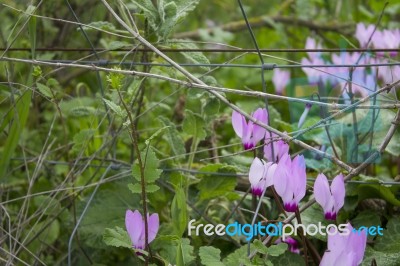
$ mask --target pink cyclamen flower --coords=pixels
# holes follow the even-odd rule
[[[247,122],[244,116],[237,112],[233,110],[232,117],[232,124],[235,132],[242,140],[243,145],[245,150],[251,149],[256,146],[256,144],[264,138],[266,130],[262,127],[255,124],[251,121]],[[258,108],[251,116],[255,119],[264,124],[268,124],[268,114],[266,108]]]
[[[282,237],[275,241],[275,244],[284,243],[288,244],[288,250],[293,253],[300,254],[300,249],[298,248],[298,244],[296,240],[294,238],[290,237],[286,237],[286,238],[283,242]]]
[[[140,212],[136,210],[133,212],[130,210],[126,210],[125,223],[126,228],[131,240],[133,248],[138,249],[145,249],[145,223],[143,218]],[[159,228],[159,217],[157,213],[152,214],[148,216],[147,223],[148,221],[148,243],[152,242],[155,238]]]
[[[322,207],[324,211],[325,218],[329,220],[336,220],[337,212],[343,207],[344,203],[345,193],[345,189],[344,178],[342,174],[337,175],[333,180],[331,186],[329,186],[328,180],[325,175],[321,173],[318,176],[314,184],[314,191],[315,199]]]
[[[371,24],[367,26],[363,23],[358,23],[356,27],[356,31],[355,36],[359,42],[361,48],[366,48],[369,38],[371,37],[374,30],[374,25]]]
[[[249,182],[250,180],[253,195],[260,196],[262,196],[263,193],[266,188],[272,185],[273,185],[273,177],[277,166],[275,163],[269,162],[267,163],[263,160],[256,157],[253,161],[250,168],[249,175]]]
[[[290,73],[291,72],[278,69],[275,69],[273,75],[272,81],[275,87],[275,89],[278,94],[282,94],[282,93],[284,89],[288,84],[290,79]]]
[[[289,151],[289,146],[285,141],[281,140],[277,140],[275,139],[279,137],[274,133],[271,133],[267,132],[265,137],[264,154],[264,158],[268,161],[277,163],[283,155],[287,154]],[[273,146],[273,150],[272,152],[272,148]]]
[[[280,160],[277,166],[274,176],[273,181],[275,189],[278,194],[282,199],[284,204],[284,209],[289,212],[294,212],[298,209],[298,205],[301,199],[305,196],[306,190],[306,169],[304,157],[301,155],[296,156],[292,161],[289,154],[285,154]]]
[[[299,120],[298,124],[298,128],[301,128],[304,123],[309,112],[312,106],[312,104],[308,103],[307,103],[305,107],[305,109],[302,114]]]
[[[353,227],[349,224],[347,224],[347,230],[350,231],[348,235],[338,233],[334,234],[335,228],[330,228],[328,236],[328,249],[324,254],[322,259],[319,266],[334,266],[338,265],[351,266],[356,266],[361,264],[363,259],[366,247],[367,237],[365,230],[353,232]]]

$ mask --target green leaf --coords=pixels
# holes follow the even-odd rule
[[[186,152],[184,142],[176,128],[176,127],[171,121],[164,117],[159,117],[159,119],[164,126],[168,127],[167,130],[167,134],[164,135],[168,142],[171,147],[172,150],[175,155],[182,155],[179,157],[183,157]]]
[[[157,9],[154,6],[151,0],[132,0],[133,4],[135,5],[142,10],[144,15],[147,19],[149,24],[153,29],[156,33],[157,32],[159,25],[158,27],[159,21],[159,13]]]
[[[128,186],[129,190],[133,193],[138,193],[140,194],[142,192],[140,183],[139,185],[138,183],[135,184],[128,184]],[[160,187],[154,184],[147,184],[146,187],[146,193],[153,193],[159,190],[160,188]]]
[[[372,264],[371,265],[372,260],[376,260],[376,265],[393,266],[399,266],[398,262],[400,261],[400,253],[398,252],[393,253],[389,253],[385,251],[378,251],[368,246],[367,246],[362,264],[360,265],[365,266],[371,266]]]
[[[86,31],[91,31],[100,29],[102,30],[114,32],[116,31],[116,29],[113,23],[106,21],[95,21],[88,24],[82,26],[82,29]],[[77,29],[80,30],[80,28]]]
[[[103,240],[105,244],[111,246],[120,247],[133,248],[132,245],[130,238],[127,232],[121,228],[119,227],[115,227],[115,229],[111,229],[109,228],[105,229],[105,231],[103,235]]]
[[[237,249],[232,253],[227,256],[223,261],[224,265],[229,266],[236,266],[241,264],[248,265],[252,265],[252,264],[248,258],[247,256],[247,252],[248,248],[247,245],[243,245],[243,246],[238,249]],[[254,247],[253,244],[251,244],[250,249],[251,253],[252,252],[254,251]]]
[[[14,118],[11,123],[10,129],[7,137],[3,146],[0,163],[0,178],[3,178],[7,171],[8,166],[15,149],[17,146],[28,117],[31,100],[32,92],[30,89],[27,89],[17,101],[16,99]]]
[[[182,244],[180,243],[179,243],[177,248],[176,261],[176,265],[178,266],[182,266],[186,265],[184,263],[184,256],[182,248]]]
[[[179,187],[176,190],[171,206],[171,217],[173,222],[173,226],[178,236],[182,236],[185,231],[187,227],[187,221],[188,219],[187,212],[186,197],[183,189]]]
[[[220,255],[221,251],[218,249],[211,246],[204,246],[199,248],[199,254],[201,261],[201,263],[206,266],[223,266],[225,265],[221,262]]]
[[[400,206],[400,200],[398,200],[392,191],[387,187],[378,183],[376,184],[360,184],[357,189],[359,198],[359,201],[361,201],[368,198],[380,198],[394,205],[395,206]]]
[[[206,131],[205,133],[204,126],[205,124],[203,119],[200,115],[196,114],[189,110],[185,110],[185,119],[183,123],[183,131],[187,134],[193,136],[193,138],[197,141],[203,140],[206,136]]]
[[[274,256],[274,257],[282,255],[287,250],[288,246],[286,243],[281,243],[277,245],[273,245],[269,247],[266,247],[260,240],[256,239],[253,243],[254,246],[259,253],[266,255]]]
[[[164,129],[168,128],[168,126],[166,126],[164,127],[159,129],[148,138],[145,142],[146,146],[149,146],[151,141],[161,133]]]
[[[393,252],[398,254],[398,253],[400,249],[400,217],[397,216],[389,220],[389,221],[386,227],[387,229],[383,231],[383,236],[379,236],[376,241],[376,243],[374,247],[375,250],[381,251],[386,253]]]
[[[149,183],[154,182],[158,179],[162,171],[162,170],[158,169],[159,160],[157,158],[154,151],[153,151],[151,147],[149,147],[149,148],[141,152],[141,156],[142,162],[144,165],[144,173],[145,181]],[[139,164],[137,159],[132,168],[132,175],[136,180],[140,182],[141,180],[141,176]]]
[[[301,256],[297,254],[293,253],[289,251],[285,251],[285,253],[277,257],[271,257],[271,261],[273,265],[277,265],[294,266],[301,266],[305,265],[304,258]]]
[[[199,64],[210,64],[210,63],[207,57],[201,52],[180,52],[190,63]],[[175,42],[173,46],[172,47],[176,49],[198,49],[198,47],[196,44],[187,42],[182,42],[182,40],[173,40],[171,41]],[[211,69],[207,66],[201,66],[201,70],[202,69],[206,71],[208,71]]]
[[[199,190],[199,200],[206,200],[217,197],[221,196],[225,196],[234,191],[237,184],[237,180],[235,176],[237,170],[233,167],[228,165],[218,164],[212,164],[207,166],[206,166],[199,169],[200,172],[205,172],[210,174],[204,174],[198,175],[201,179],[197,186]],[[214,176],[213,173],[217,173]],[[223,175],[217,175],[221,173]],[[232,176],[228,175],[232,173]]]
[[[121,117],[125,117],[126,115],[126,111],[124,110],[119,106],[113,102],[104,98],[103,99],[103,100],[110,109],[119,116]]]

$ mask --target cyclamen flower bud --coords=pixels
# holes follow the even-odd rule
[[[307,116],[312,106],[312,104],[307,103],[305,109],[300,118],[298,124],[298,128],[301,128],[304,123]]]

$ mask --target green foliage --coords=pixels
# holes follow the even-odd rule
[[[257,251],[258,252],[262,254],[267,255],[274,257],[276,257],[282,255],[287,249],[288,248],[286,243],[281,243],[277,245],[273,245],[267,248],[260,240],[256,239],[253,243],[253,244]]]
[[[199,223],[251,223],[256,199],[245,193],[249,187],[247,174],[253,158],[262,152],[243,151],[240,140],[232,129],[230,108],[207,90],[194,88],[186,76],[173,67],[165,66],[166,59],[149,50],[120,25],[100,1],[87,1],[82,8],[72,7],[82,26],[66,24],[62,19],[75,17],[66,5],[43,0],[39,8],[23,1],[5,0],[1,9],[0,46],[7,49],[0,57],[0,181],[3,261],[7,264],[46,265],[66,265],[66,255],[71,252],[73,265],[142,265],[145,257],[151,255],[149,265],[304,265],[304,256],[290,253],[286,244],[263,245],[260,238],[252,241],[249,252],[255,256],[249,260],[247,243],[240,237],[193,235],[187,236],[187,222],[193,218]],[[197,64],[202,66],[185,66],[186,70],[208,85],[247,91],[262,91],[260,69],[247,67],[211,67],[207,64],[226,64],[261,65],[257,54],[240,50],[254,47],[237,4],[230,1],[168,0],[121,0],[108,2],[125,23],[178,64]],[[359,44],[354,36],[356,23],[375,24],[384,4],[379,1],[343,1],[340,9],[330,1],[319,0],[279,1],[254,0],[246,2],[244,7],[260,48],[271,49],[303,48],[307,37],[313,37],[322,43],[323,48],[358,48]],[[397,158],[400,154],[400,132],[398,128],[387,147],[369,167],[352,179],[361,183],[347,183],[345,205],[340,211],[336,223],[350,222],[354,227],[379,225],[385,228],[383,236],[369,236],[363,265],[370,265],[373,259],[380,265],[399,265],[399,186],[381,184],[398,180]],[[355,168],[379,148],[394,120],[397,109],[358,109],[337,115],[327,125],[340,159]],[[151,244],[151,252],[139,251],[144,256],[138,256],[124,227],[126,209],[142,211],[145,202],[149,213],[159,213],[160,228],[156,238]],[[290,68],[292,80],[281,96],[307,99],[318,90],[323,101],[330,104],[343,104],[340,87],[309,85],[302,68]],[[270,126],[293,136],[298,132],[297,123],[305,105],[282,98],[268,100]],[[291,142],[290,155],[301,153],[306,157],[308,179],[323,171],[330,178],[344,171],[326,158],[320,158]],[[334,154],[325,129],[322,125],[296,138],[316,148],[325,145],[327,154]],[[227,92],[221,95],[247,113],[266,105],[263,98],[245,96]],[[265,64],[298,64],[306,54],[302,52],[286,52],[282,50],[264,54]],[[400,28],[397,17],[400,4],[390,2],[380,21],[379,30]],[[320,222],[326,226],[322,208],[315,204],[300,214],[304,225]],[[261,205],[261,214],[271,221],[283,219],[273,198],[266,197]],[[364,105],[391,105],[400,97],[399,90],[394,89],[389,93],[382,93]],[[320,122],[320,108],[314,104],[302,129]],[[326,236],[308,236],[321,255],[326,248]],[[267,93],[276,94],[272,79],[274,71],[265,70],[264,77]],[[76,223],[86,209],[69,252],[68,243]],[[132,133],[137,137],[143,165],[138,164],[136,150],[132,143]],[[73,68],[46,64],[52,60],[75,63]],[[118,70],[131,70],[150,74],[145,76],[120,74]],[[135,120],[136,132],[132,132],[128,114]],[[327,115],[335,114],[338,109],[328,107]],[[101,72],[92,69],[91,64],[102,66]],[[187,83],[176,84],[167,78],[177,79]],[[329,58],[333,53],[323,52],[322,58]],[[144,187],[147,201],[141,200]],[[98,184],[93,200],[88,201]],[[371,208],[375,201],[381,208]],[[94,54],[88,41],[97,49]],[[64,51],[46,48],[63,47]],[[141,183],[141,166],[145,183]],[[378,74],[389,70],[379,68]],[[232,53],[224,49],[238,49]],[[202,49],[215,49],[205,53]]]
[[[115,227],[115,229],[106,228],[104,233],[103,238],[104,243],[109,246],[121,247],[132,248],[132,244],[128,234],[126,231],[119,227]]]
[[[222,252],[218,249],[210,246],[210,247],[204,246],[206,247],[201,247],[199,251],[199,255],[201,260],[202,265],[209,266],[224,266],[224,265],[221,261],[220,256],[220,252]]]
[[[397,265],[400,259],[400,255],[398,251],[400,247],[400,221],[399,217],[394,217],[390,219],[387,225],[387,229],[383,231],[383,236],[377,236],[376,243],[373,248],[367,247],[362,266],[363,265],[370,265],[373,258],[376,260],[377,265]]]
[[[198,171],[208,173],[199,175],[201,181],[196,185],[199,190],[199,200],[208,200],[217,197],[223,196],[228,197],[232,199],[237,199],[236,194],[232,192],[236,186],[237,182],[236,178],[232,178],[236,174],[236,170],[233,166],[218,164],[210,164],[199,169]],[[233,176],[229,176],[230,173]],[[218,174],[223,174],[219,176]],[[216,175],[213,175],[214,172]]]
[[[141,9],[149,24],[157,35],[158,35],[159,41],[165,41],[171,33],[177,23],[184,19],[188,14],[190,12],[195,9],[200,0],[180,0],[176,1],[168,0],[161,0],[157,2],[157,7],[154,6],[151,0],[132,0],[133,4]]]
[[[162,170],[158,169],[159,161],[157,158],[155,153],[151,147],[149,147],[149,148],[141,152],[141,157],[143,165],[144,176],[147,183],[151,183],[156,181],[159,177],[162,171]],[[141,180],[141,173],[139,163],[137,160],[133,165],[132,170],[132,175],[136,180],[140,182]]]
[[[178,187],[175,192],[175,195],[172,201],[171,208],[171,217],[173,222],[173,226],[177,235],[181,237],[186,230],[188,218],[187,211],[186,202],[186,198],[184,190],[182,188]]]
[[[169,144],[174,154],[180,157],[181,157],[186,153],[183,140],[175,126],[171,121],[164,117],[159,117],[159,119],[164,126],[168,127],[166,135],[164,136]]]

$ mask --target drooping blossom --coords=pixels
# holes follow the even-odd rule
[[[145,249],[145,222],[140,212],[136,210],[133,212],[130,210],[126,210],[125,223],[126,228],[131,240],[133,248],[138,249]],[[157,213],[152,214],[148,216],[147,223],[148,221],[148,243],[152,242],[155,238],[159,228],[159,217]]]
[[[265,189],[273,184],[273,176],[274,176],[277,165],[277,164],[270,162],[268,162],[268,163],[263,160],[256,157],[253,161],[250,168],[249,175],[249,182],[250,180],[253,195],[259,196],[263,196],[262,195]]]
[[[278,137],[275,133],[271,133],[267,132],[265,138],[264,153],[264,157],[267,161],[277,163],[283,155],[287,154],[289,151],[289,145],[284,141],[280,139],[276,140]],[[273,147],[273,152],[272,150]]]
[[[318,175],[318,176],[314,184],[314,190],[315,200],[320,204],[324,211],[325,219],[332,220],[336,220],[337,212],[342,208],[344,204],[345,192],[344,178],[342,174],[337,175],[333,180],[331,186],[329,186],[328,180],[325,175],[322,173]]]
[[[309,112],[312,106],[312,104],[308,103],[307,103],[303,112],[299,120],[298,124],[298,128],[301,128],[302,127]]]
[[[374,30],[374,25],[371,24],[369,25],[368,26],[363,23],[358,23],[356,27],[355,37],[356,37],[360,44],[360,47],[363,48],[367,48],[368,41],[370,37],[371,37]]]
[[[288,250],[293,253],[300,254],[300,249],[298,247],[298,243],[294,238],[290,237],[286,237],[286,238],[283,242],[282,238],[279,238],[279,239],[275,241],[275,244],[283,243],[287,243],[288,245]]]
[[[243,145],[246,150],[251,149],[256,146],[256,144],[264,138],[266,130],[262,127],[255,124],[251,121],[247,122],[244,116],[237,112],[233,110],[232,117],[232,124],[235,132],[242,140]],[[264,108],[258,108],[251,116],[255,119],[264,124],[268,124],[268,111]]]
[[[301,155],[297,155],[292,161],[289,154],[284,154],[286,155],[282,156],[278,164],[274,175],[273,182],[275,189],[278,194],[282,199],[284,204],[284,209],[289,212],[294,212],[298,209],[298,205],[301,199],[305,196],[306,190],[306,169],[304,157]]]
[[[327,250],[324,254],[322,259],[319,266],[334,266],[338,265],[349,266],[357,266],[361,264],[363,259],[366,247],[367,238],[367,234],[365,230],[353,232],[353,228],[348,222],[347,229],[351,232],[347,235],[338,233],[334,234],[335,229],[331,227],[328,234],[328,246]]]
[[[290,72],[288,71],[280,70],[279,68],[274,70],[272,81],[275,87],[275,89],[278,94],[282,94],[282,93],[284,89],[288,84],[290,79]]]

